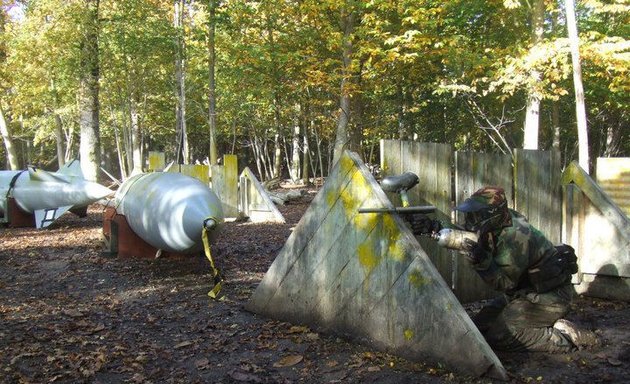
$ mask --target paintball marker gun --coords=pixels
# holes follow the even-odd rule
[[[403,207],[389,208],[361,208],[357,211],[360,213],[430,213],[437,209],[433,206],[409,206],[409,198],[406,192],[420,182],[417,175],[411,172],[406,172],[400,175],[384,177],[380,184],[383,190],[387,192],[398,193],[400,194]]]

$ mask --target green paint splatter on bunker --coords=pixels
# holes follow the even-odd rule
[[[405,340],[409,341],[412,340],[414,336],[414,332],[412,330],[408,329],[407,328],[404,332],[404,336]]]
[[[430,283],[432,279],[428,279],[424,277],[420,270],[416,269],[409,273],[408,278],[409,282],[412,286],[416,288],[420,288]]]

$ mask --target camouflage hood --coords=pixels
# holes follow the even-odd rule
[[[466,223],[473,227],[478,227],[482,224],[489,221],[490,227],[493,231],[512,225],[511,215],[507,206],[507,200],[503,188],[496,186],[487,186],[478,190],[474,193],[461,204],[456,207],[455,209],[466,214],[466,221],[474,220],[474,223]]]

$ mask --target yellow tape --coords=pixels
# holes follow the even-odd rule
[[[204,251],[206,256],[209,260],[213,275],[214,287],[207,293],[211,298],[216,299],[219,293],[222,288],[223,279],[219,270],[215,266],[211,253],[210,249],[208,231],[204,225],[202,232],[202,239],[204,247]]]

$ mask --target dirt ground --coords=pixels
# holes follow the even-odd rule
[[[453,373],[440,366],[409,361],[303,326],[265,319],[245,311],[243,307],[312,199],[315,191],[310,189],[305,196],[280,208],[288,224],[226,223],[220,237],[213,246],[213,253],[226,278],[222,300],[216,302],[207,296],[211,280],[208,263],[202,256],[179,259],[124,260],[104,256],[101,235],[102,206],[90,206],[88,218],[80,218],[67,214],[47,230],[0,228],[0,383],[393,383],[490,383],[490,379],[468,377]],[[569,318],[596,331],[602,340],[602,346],[569,354],[498,354],[510,374],[510,383],[627,383],[630,377],[630,309],[626,303],[580,297]]]

